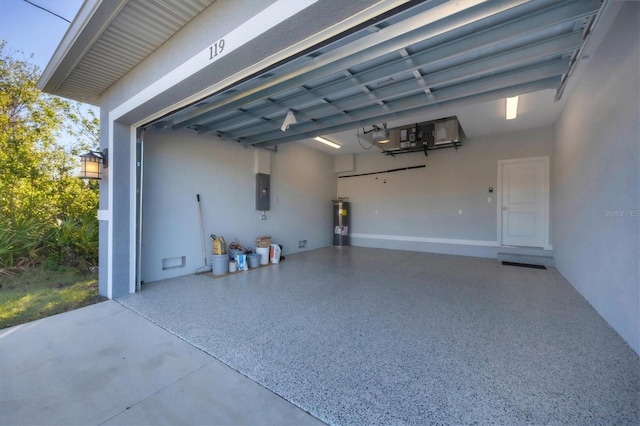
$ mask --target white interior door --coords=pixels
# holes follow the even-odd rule
[[[500,161],[499,168],[500,202],[498,206],[500,227],[501,245],[506,246],[516,246],[548,248],[549,218],[549,157],[524,158],[523,159]]]

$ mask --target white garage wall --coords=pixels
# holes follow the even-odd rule
[[[261,213],[255,210],[254,150],[232,142],[224,142],[214,137],[197,136],[192,131],[168,132],[150,131],[145,137],[145,167],[143,201],[143,264],[142,279],[146,282],[192,273],[203,264],[196,194],[201,195],[206,251],[210,255],[211,245],[210,233],[223,235],[229,243],[237,236],[243,245],[255,247],[255,238],[262,235],[272,235],[273,242],[284,245],[284,254],[298,252],[298,240],[308,240],[307,250],[331,245],[332,201],[335,196],[335,176],[331,156],[298,144],[281,145],[271,159],[271,210],[266,212],[267,220],[261,221]],[[186,256],[186,267],[162,270],[162,259]]]
[[[552,128],[542,128],[525,131],[479,138],[468,138],[457,151],[452,148],[430,151],[427,158],[421,153],[404,154],[395,157],[385,156],[378,151],[356,156],[356,171],[340,174],[348,175],[393,169],[426,164],[426,168],[383,174],[338,179],[338,196],[350,197],[352,214],[351,219],[352,245],[367,246],[491,257],[496,256],[497,246],[497,161],[507,159],[550,155],[552,148]],[[489,186],[494,188],[493,195],[488,192]],[[492,197],[492,202],[488,202],[487,197]]]
[[[556,126],[553,175],[555,193],[552,221],[555,231],[554,251],[557,268],[627,342],[640,354],[640,219],[637,214],[640,207],[639,185],[640,75],[640,46],[638,33],[640,6],[637,2],[626,2],[612,28],[587,66]]]

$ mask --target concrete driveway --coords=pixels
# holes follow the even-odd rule
[[[112,300],[0,331],[0,424],[322,424],[321,422],[280,397],[139,315]]]

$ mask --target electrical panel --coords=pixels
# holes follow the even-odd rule
[[[268,211],[270,208],[270,175],[262,173],[256,173],[256,210],[261,211]]]

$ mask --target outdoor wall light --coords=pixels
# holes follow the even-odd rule
[[[106,148],[101,151],[90,151],[87,153],[80,156],[81,164],[80,178],[85,179],[101,179],[101,171],[100,164],[104,168],[108,168],[108,149]]]

